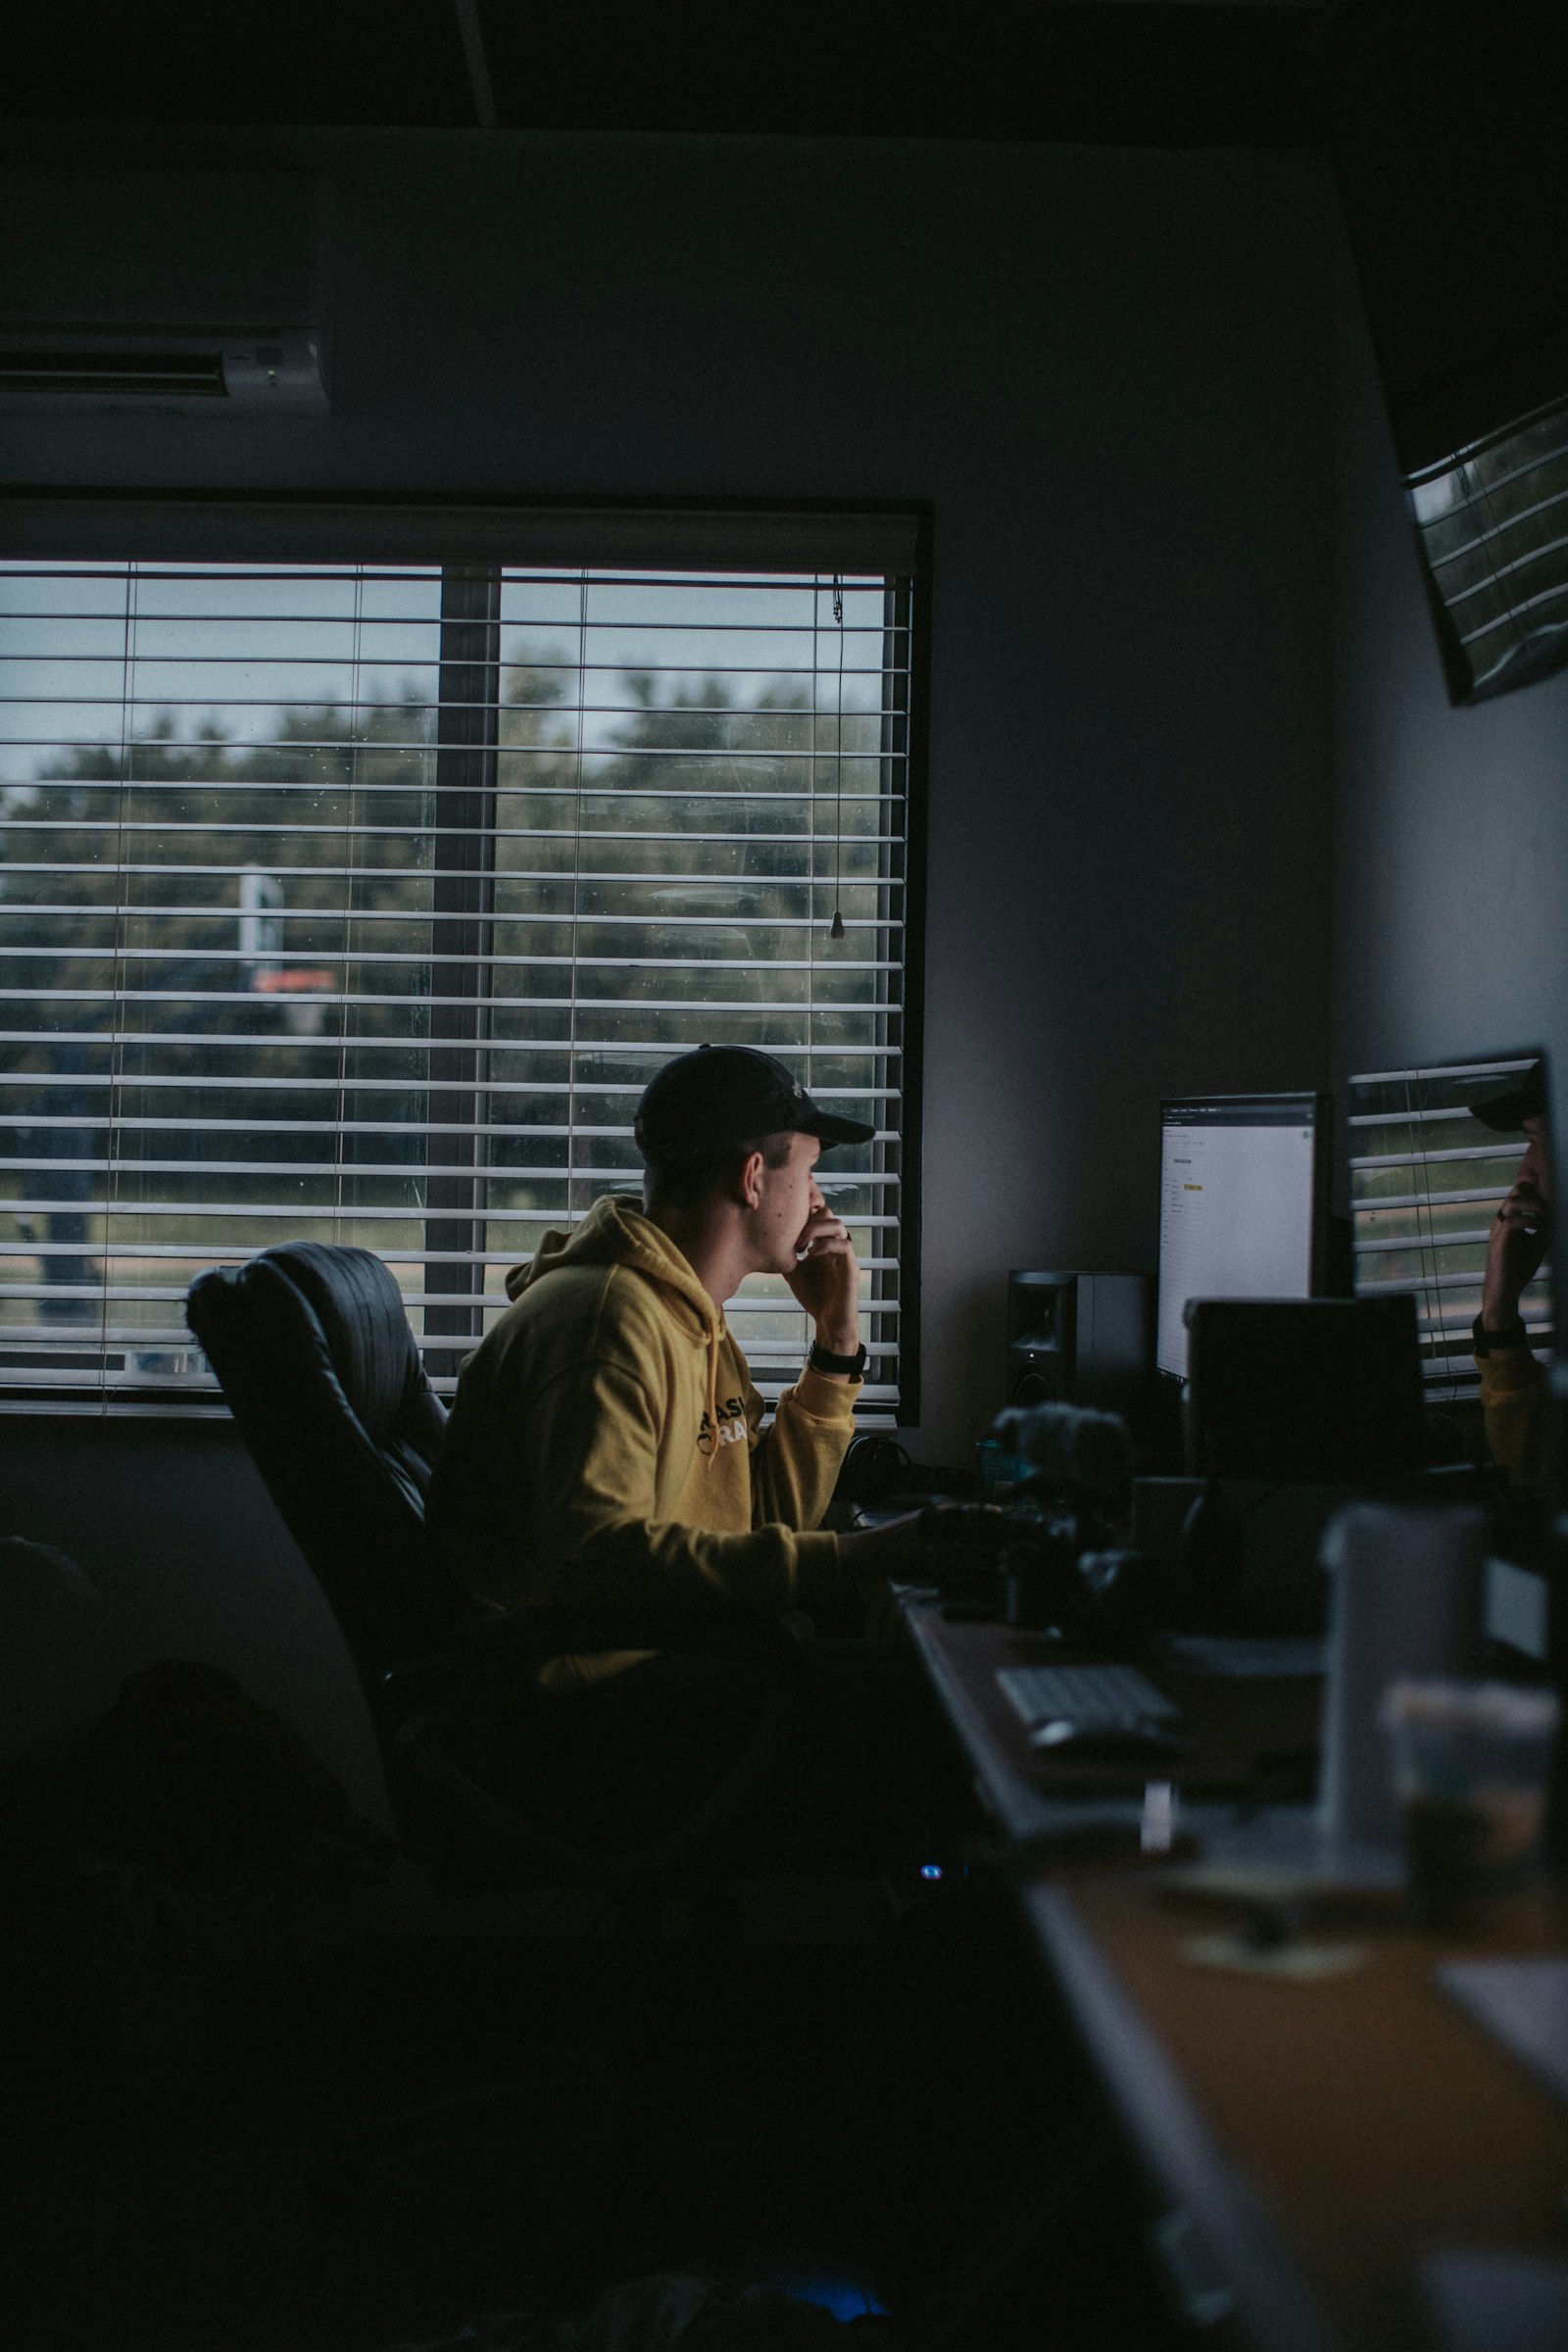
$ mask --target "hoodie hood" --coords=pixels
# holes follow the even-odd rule
[[[598,1200],[586,1217],[571,1231],[549,1230],[535,1255],[527,1264],[513,1268],[505,1279],[508,1298],[514,1301],[524,1291],[563,1266],[623,1264],[659,1286],[677,1321],[694,1336],[713,1346],[723,1331],[721,1316],[685,1256],[662,1230],[643,1215],[636,1196],[609,1195]]]
[[[550,1231],[531,1262],[509,1272],[506,1286],[510,1300],[564,1266],[623,1265],[656,1285],[665,1306],[679,1326],[707,1348],[706,1436],[700,1445],[705,1469],[711,1471],[717,1446],[717,1366],[723,1320],[687,1259],[662,1230],[643,1215],[636,1198],[611,1195],[601,1198],[572,1232]]]

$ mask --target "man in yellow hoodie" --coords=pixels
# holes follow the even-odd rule
[[[867,1142],[873,1129],[820,1108],[779,1061],[750,1048],[701,1048],[666,1066],[644,1093],[635,1131],[647,1163],[642,1200],[605,1196],[572,1233],[550,1232],[534,1259],[508,1277],[510,1307],[465,1365],[429,1499],[429,1526],[452,1574],[475,1598],[508,1611],[530,1607],[682,1609],[736,1602],[774,1612],[839,1608],[854,1583],[850,1565],[866,1542],[816,1532],[854,1431],[853,1408],[865,1358],[858,1328],[858,1268],[847,1229],[826,1204],[813,1172],[824,1145]],[[781,1398],[770,1430],[741,1349],[726,1327],[722,1306],[751,1273],[778,1274],[812,1318],[816,1336],[799,1380]],[[872,1545],[869,1572],[895,1545]]]
[[[429,1497],[429,1527],[451,1573],[473,1597],[498,1609],[715,1610],[735,1604],[774,1614],[802,1611],[841,1630],[858,1590],[907,1559],[912,1536],[904,1526],[843,1537],[818,1530],[854,1429],[854,1402],[866,1360],[858,1327],[858,1268],[847,1229],[824,1201],[814,1171],[824,1147],[868,1142],[874,1129],[821,1108],[776,1058],[749,1048],[704,1047],[666,1065],[643,1094],[635,1133],[646,1163],[642,1198],[603,1197],[572,1233],[550,1233],[533,1261],[509,1277],[510,1307],[465,1365]],[[595,1747],[624,1748],[634,1717],[708,1716],[698,1746],[727,1745],[712,1710],[746,1713],[745,1680],[694,1661],[619,1651],[558,1659],[541,1679],[567,1705],[549,1732],[588,1732]],[[779,1275],[812,1319],[815,1337],[800,1378],[781,1397],[769,1430],[743,1353],[725,1324],[723,1304],[752,1273]]]

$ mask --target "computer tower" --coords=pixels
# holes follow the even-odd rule
[[[1006,1402],[1024,1406],[1056,1401],[1120,1409],[1136,1392],[1148,1363],[1148,1284],[1141,1274],[1065,1271],[1013,1271],[1008,1274]]]

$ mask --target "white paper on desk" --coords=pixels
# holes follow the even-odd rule
[[[1568,2267],[1559,2262],[1501,2254],[1453,2250],[1430,2256],[1419,2265],[1418,2276],[1434,2326],[1434,2343],[1446,2352],[1559,2352],[1568,2339]]]
[[[1568,1960],[1556,1958],[1526,1959],[1446,1963],[1434,1972],[1440,1986],[1558,2095],[1568,2100]]]
[[[1196,1677],[1261,1679],[1321,1675],[1325,1670],[1326,1643],[1320,1636],[1243,1638],[1184,1636],[1169,1639],[1165,1649],[1171,1660]]]

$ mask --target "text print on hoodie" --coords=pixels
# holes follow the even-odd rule
[[[603,1197],[573,1233],[550,1232],[532,1262],[508,1276],[511,1305],[465,1365],[429,1496],[429,1526],[443,1560],[465,1591],[496,1607],[642,1608],[740,1601],[776,1612],[839,1599],[846,1588],[834,1535],[816,1532],[852,1435],[856,1386],[805,1369],[762,1434],[762,1405],[740,1348],[684,1255],[631,1198]]]

